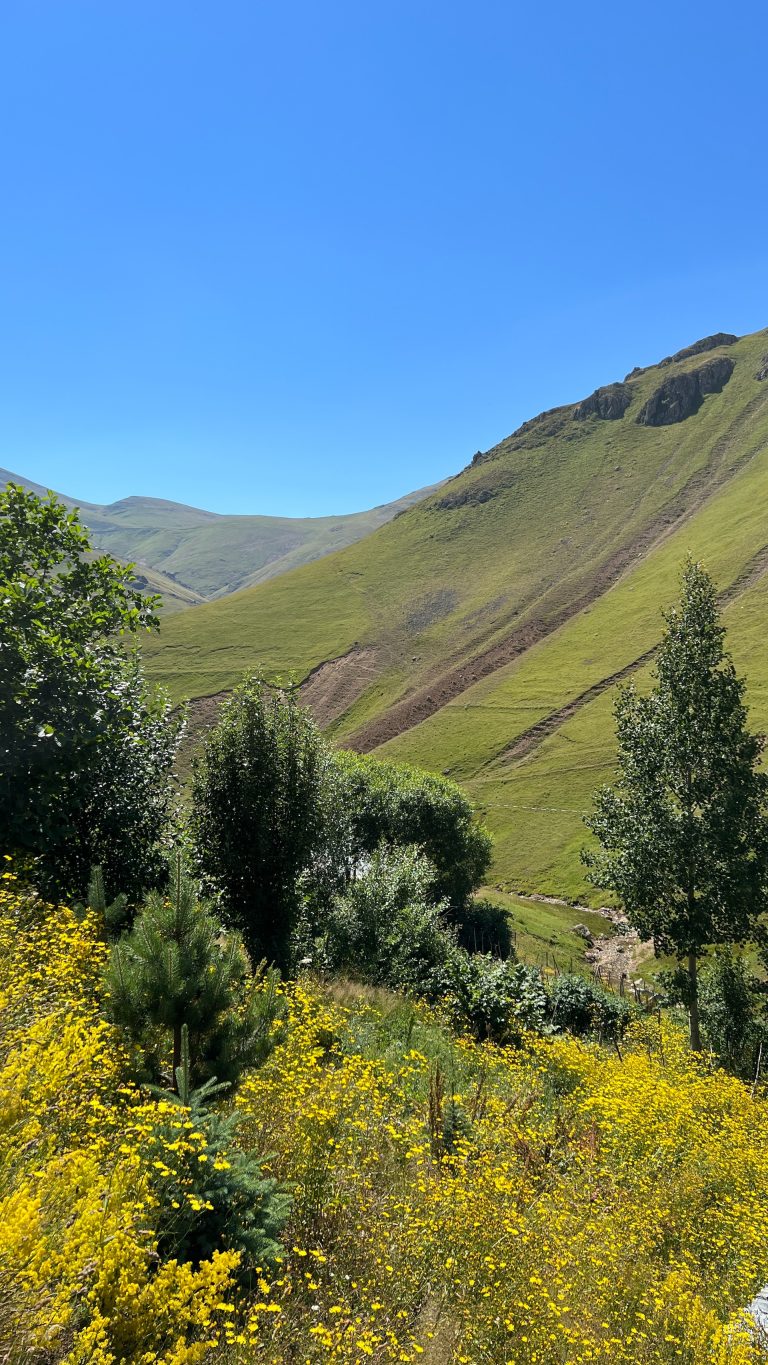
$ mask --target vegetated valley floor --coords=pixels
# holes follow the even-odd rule
[[[179,698],[211,698],[232,688],[243,671],[262,667],[270,675],[304,681],[303,695],[335,742],[447,773],[467,787],[497,839],[493,883],[506,891],[538,892],[597,906],[602,899],[586,882],[578,858],[593,790],[614,771],[613,700],[616,683],[631,678],[646,686],[662,625],[659,608],[675,600],[680,564],[688,552],[703,560],[721,592],[729,645],[748,680],[752,724],[768,729],[768,659],[764,646],[768,618],[768,395],[768,331],[739,339],[718,335],[572,405],[535,418],[425,499],[359,543],[259,586],[177,614],[147,646],[148,669]],[[194,701],[193,717],[213,714],[210,702]]]

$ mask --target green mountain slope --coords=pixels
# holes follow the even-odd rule
[[[611,691],[617,679],[647,667],[660,633],[659,606],[675,598],[678,567],[688,549],[703,558],[721,588],[736,661],[749,672],[755,723],[768,728],[768,665],[762,645],[768,623],[768,382],[763,379],[768,333],[738,339],[717,337],[599,392],[584,403],[556,410],[526,425],[428,498],[363,542],[282,577],[171,619],[148,648],[149,668],[179,696],[207,696],[232,686],[243,669],[255,667],[308,679],[303,692],[334,739],[453,774],[467,784],[497,836],[496,878],[506,887],[588,897],[578,857],[591,790],[612,771]]]
[[[251,515],[222,515],[159,499],[130,497],[103,507],[62,495],[63,502],[80,508],[83,521],[90,528],[95,546],[123,560],[135,562],[153,590],[163,592],[166,610],[176,610],[264,581],[360,540],[431,492],[432,488],[419,490],[389,504],[351,515],[311,518],[285,518]],[[43,494],[43,486],[0,468],[0,486],[11,480]]]

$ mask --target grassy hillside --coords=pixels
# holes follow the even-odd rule
[[[768,492],[768,384],[755,378],[768,347],[768,334],[761,333],[662,362],[597,395],[593,401],[544,414],[495,447],[431,496],[363,542],[269,583],[170,620],[148,650],[150,669],[179,697],[209,696],[232,686],[242,671],[260,664],[270,672],[308,678],[305,696],[336,740],[448,772],[467,784],[497,836],[496,878],[501,886],[584,899],[590,895],[579,866],[583,819],[594,785],[610,774],[612,762],[611,690],[617,678],[645,668],[661,632],[659,606],[675,598],[679,564],[688,550],[703,558],[721,589],[736,660],[749,673],[756,724],[768,725],[768,666],[763,659],[768,528],[763,510]],[[697,395],[691,416],[651,427],[637,418],[694,389]],[[700,394],[702,366],[726,362],[722,391]]]
[[[63,496],[66,504],[80,507],[83,522],[91,529],[94,544],[123,560],[135,562],[153,590],[163,592],[166,610],[177,610],[264,581],[359,540],[426,496],[432,489],[423,489],[371,510],[348,515],[312,518],[286,518],[250,515],[222,515],[168,501],[133,496],[103,507]],[[43,487],[19,475],[0,469],[0,486],[11,480],[43,494]]]

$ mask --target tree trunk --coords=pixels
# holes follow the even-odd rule
[[[181,1067],[182,1061],[182,1024],[175,1024],[173,1034],[173,1063],[172,1086],[173,1091],[178,1093],[178,1089],[177,1070]]]
[[[701,1052],[698,993],[697,958],[696,953],[689,953],[688,958],[690,1042],[692,1050]]]

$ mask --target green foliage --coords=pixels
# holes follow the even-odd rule
[[[219,922],[198,899],[196,887],[178,857],[171,860],[169,895],[152,891],[137,917],[130,933],[114,945],[105,978],[111,1019],[125,1027],[143,1050],[146,1066],[152,1079],[167,1078],[174,1085],[181,1062],[182,1029],[188,1029],[195,1084],[215,1076],[219,1081],[234,1082],[245,1067],[260,1064],[274,1045],[274,1023],[284,1013],[274,971],[254,980],[240,938],[235,932],[225,935]]]
[[[126,896],[121,892],[108,903],[102,868],[96,865],[92,870],[88,888],[86,902],[88,907],[102,917],[109,936],[117,936],[128,927],[131,915]]]
[[[457,927],[457,938],[459,945],[469,952],[481,952],[505,959],[514,956],[509,916],[503,907],[486,898],[468,902],[462,911],[460,921]]]
[[[210,1109],[207,1101],[222,1087],[210,1083],[191,1091],[187,1025],[182,1032],[182,1062],[178,1076],[178,1095],[170,1092],[163,1097],[172,1103],[170,1116],[160,1134],[168,1143],[177,1144],[174,1166],[161,1169],[156,1180],[160,1209],[158,1224],[158,1253],[162,1259],[196,1263],[210,1259],[215,1251],[238,1251],[241,1255],[240,1273],[243,1279],[278,1259],[282,1251],[278,1238],[290,1208],[291,1198],[275,1179],[263,1175],[260,1160],[237,1145],[237,1116]],[[178,1140],[187,1128],[202,1136],[194,1145]]]
[[[451,959],[446,996],[457,1024],[470,1030],[479,1040],[488,1039],[500,1043],[514,1043],[519,1041],[522,1030],[540,1031],[544,1025],[547,1008],[547,997],[540,971],[536,968],[482,954],[469,954],[459,950]]]
[[[639,696],[632,687],[621,690],[615,708],[619,749],[619,781],[595,794],[595,811],[586,821],[601,845],[600,852],[586,851],[583,856],[595,884],[617,891],[642,938],[652,938],[658,950],[688,958],[692,1046],[700,1046],[697,1014],[696,961],[706,944],[744,940],[749,933],[768,887],[768,827],[764,809],[768,779],[757,767],[763,740],[747,731],[744,686],[724,648],[713,583],[701,566],[689,561],[683,573],[681,605],[665,615],[667,627],[657,658],[655,687],[649,696]]]
[[[459,919],[470,895],[482,881],[490,863],[492,844],[487,831],[474,820],[472,805],[465,793],[454,782],[402,764],[385,763],[371,757],[344,752],[333,755],[344,807],[351,812],[352,831],[356,857],[370,855],[382,843],[393,845],[420,845],[435,869],[434,892],[436,900],[446,900]]]
[[[435,998],[442,990],[447,964],[456,944],[444,916],[444,906],[434,903],[435,870],[419,850],[412,847],[388,849],[383,847],[374,851],[367,871],[352,881],[329,915],[322,951],[329,966],[372,983],[408,990]]]
[[[92,865],[101,864],[109,881],[135,896],[157,873],[160,842],[170,819],[170,772],[182,720],[172,720],[168,703],[149,695],[137,657],[126,654],[125,637],[155,626],[155,599],[141,597],[131,571],[108,556],[92,557],[88,537],[78,519],[50,494],[45,500],[11,484],[0,495],[0,823],[9,847],[38,858],[38,879],[47,894],[83,893]]]
[[[702,968],[700,988],[700,1008],[704,1037],[725,1068],[737,1075],[748,1078],[754,1074],[757,1051],[761,1040],[766,1038],[764,1022],[760,1019],[755,988],[757,984],[749,971],[743,956],[726,945],[715,950]]]
[[[552,1025],[559,1029],[568,1031],[578,1036],[593,1034],[600,1040],[613,1040],[621,1036],[629,1023],[632,1012],[627,1001],[609,992],[590,979],[575,973],[557,975],[549,991],[549,1017]]]
[[[250,678],[237,688],[195,763],[191,828],[197,865],[206,889],[217,894],[224,922],[240,931],[253,962],[265,958],[285,971],[290,961],[290,946],[300,901],[298,882],[320,840],[325,746],[308,712],[298,705],[293,695],[270,687],[262,679]]]

